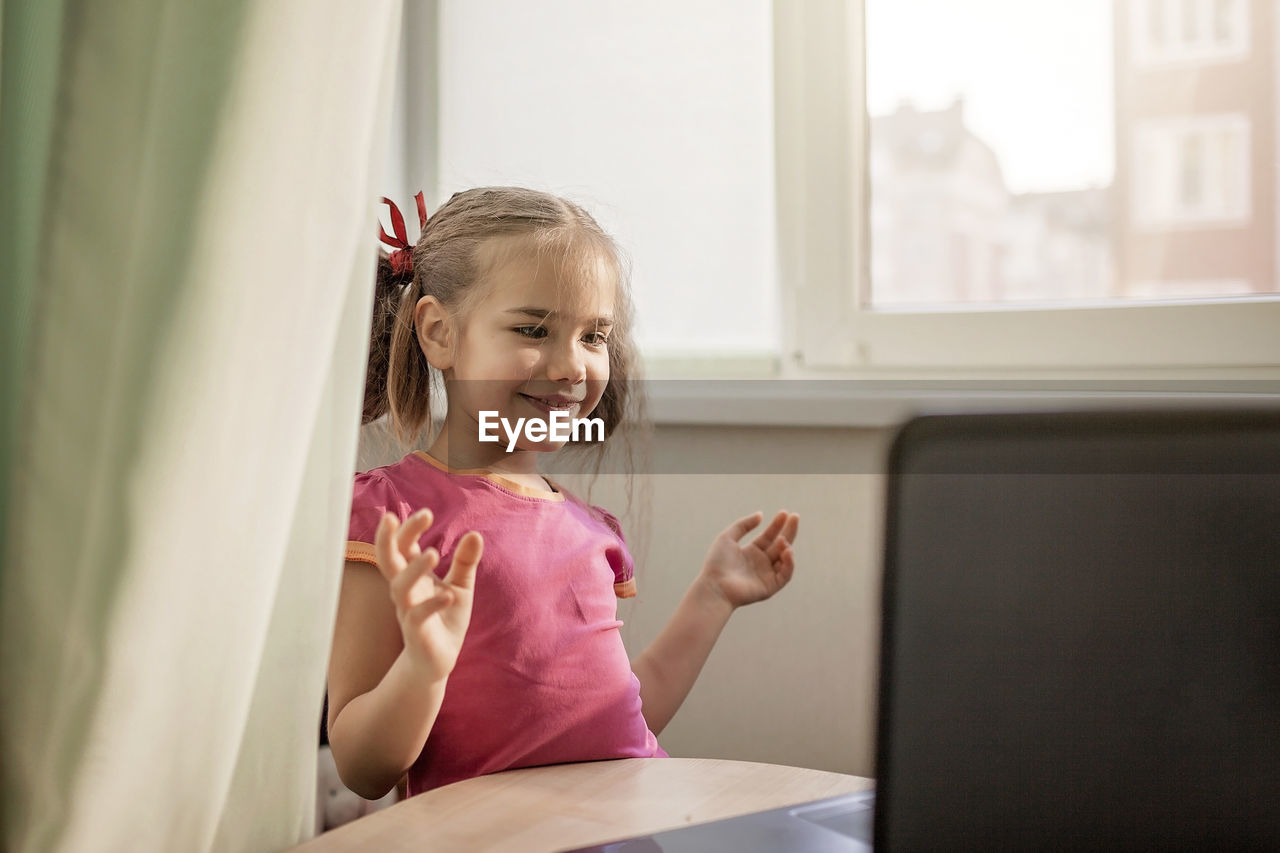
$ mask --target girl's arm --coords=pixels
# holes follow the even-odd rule
[[[475,573],[482,549],[479,535],[471,532],[459,542],[448,576],[441,582],[432,573],[440,558],[433,548],[420,553],[416,541],[430,523],[430,513],[418,513],[401,526],[390,516],[382,521],[376,539],[377,567],[349,561],[344,572],[329,672],[329,741],[343,784],[362,796],[374,800],[389,791],[419,756],[437,716],[469,621]]]
[[[761,512],[737,521],[714,539],[700,574],[687,591],[669,622],[649,647],[633,661],[633,670],[641,685],[642,712],[651,731],[660,734],[686,698],[732,612],[740,606],[769,598],[789,581],[794,571],[794,555],[790,547],[798,531],[798,515],[779,512],[764,531],[744,547],[737,541],[761,522]]]
[[[387,793],[416,759],[426,741],[443,699],[445,680],[432,682],[428,673],[416,673],[412,660],[404,653],[401,633],[385,580],[372,564],[348,561],[344,572],[328,678],[329,702],[328,736],[339,775],[346,786],[366,799],[377,799]]]

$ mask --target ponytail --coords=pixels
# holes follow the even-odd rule
[[[361,425],[367,424],[384,416],[389,411],[388,378],[392,349],[392,340],[406,285],[412,284],[412,268],[399,273],[394,270],[389,255],[380,251],[377,265]]]

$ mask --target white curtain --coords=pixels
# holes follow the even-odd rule
[[[45,170],[3,199],[4,225],[37,222],[35,243],[6,243],[2,267],[26,298],[30,325],[22,339],[20,381],[5,383],[5,539],[0,591],[0,751],[4,787],[0,848],[9,851],[267,851],[297,843],[312,833],[318,725],[356,449],[376,235],[400,23],[400,0],[231,0],[184,2],[165,0],[4,0],[3,175],[21,172],[11,157]],[[22,129],[12,122],[29,113],[49,119]]]

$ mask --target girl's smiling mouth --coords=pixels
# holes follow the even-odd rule
[[[581,403],[580,399],[565,397],[557,395],[543,396],[537,396],[521,393],[520,396],[532,404],[536,408],[549,413],[553,411],[569,411]]]

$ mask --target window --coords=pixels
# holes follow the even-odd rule
[[[1147,43],[1152,51],[1160,51],[1166,49],[1169,40],[1166,20],[1168,0],[1150,0],[1147,9]]]
[[[1241,30],[1243,10],[1239,0],[1213,0],[1213,28],[1215,44],[1222,46],[1230,45],[1236,42],[1241,36],[1246,35]]]
[[[774,199],[771,5],[767,0],[657,0],[640,4],[571,0],[531,3],[524,0],[439,0],[439,201],[459,188],[490,184],[523,184],[565,195],[587,206],[632,257],[639,344],[649,358],[774,357],[780,345]]]
[[[1238,113],[1185,118],[1144,120],[1137,125],[1134,161],[1134,222],[1138,227],[1153,228],[1200,225],[1209,226],[1246,225],[1250,217],[1249,145],[1251,130],[1249,118]]]
[[[1275,85],[1267,62],[1208,63],[1211,41],[1230,35],[1234,51],[1247,31],[1244,3],[1079,0],[1030,4],[1001,0],[955,4],[937,0],[828,0],[811,4],[776,4],[779,182],[784,292],[793,296],[786,355],[797,373],[866,376],[988,374],[1105,376],[1263,368],[1280,365],[1276,196]],[[1151,67],[1151,45],[1163,42],[1193,50],[1216,76],[1199,85],[1195,67]]]
[[[430,177],[438,202],[458,187],[523,182],[583,201],[633,255],[640,344],[648,357],[696,363],[719,359],[786,376],[888,376],[961,371],[1054,373],[1269,368],[1279,365],[1280,193],[1274,105],[1280,94],[1266,58],[1275,53],[1272,35],[1252,31],[1245,0],[826,0],[658,0],[645,4],[603,4],[588,0],[434,0],[431,38],[438,47]]]
[[[1138,65],[1145,68],[1165,64],[1200,64],[1236,61],[1247,58],[1250,48],[1249,0],[1116,0],[1118,6],[1128,6],[1131,15],[1132,51]]]
[[[1194,210],[1203,206],[1204,152],[1204,135],[1192,133],[1182,137],[1182,147],[1180,207],[1184,210]],[[1139,169],[1144,165],[1142,160],[1138,160]]]

